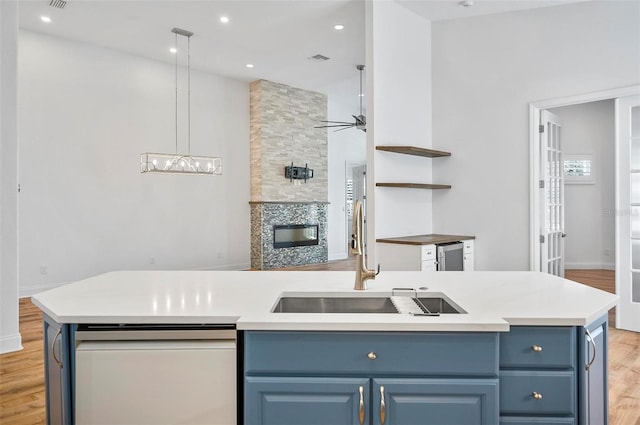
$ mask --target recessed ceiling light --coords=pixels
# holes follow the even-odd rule
[[[253,68],[254,66],[255,65],[248,63],[250,64],[246,64],[246,67],[249,68]]]
[[[340,24],[336,24],[334,27],[334,29],[338,30],[342,30],[344,29],[344,25]]]
[[[46,16],[41,16],[41,20],[46,23],[50,23],[52,21],[50,17]]]
[[[169,51],[174,54],[177,53],[177,49],[175,47],[171,47],[170,49],[169,47]]]
[[[474,5],[474,1],[472,0],[462,0],[464,1],[460,1],[458,4],[463,7],[471,7]]]
[[[223,23],[227,23],[229,22],[229,18],[226,16],[221,16],[220,18],[220,22]]]

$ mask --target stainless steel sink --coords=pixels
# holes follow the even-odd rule
[[[399,313],[388,297],[290,297],[281,297],[272,312],[277,313]]]
[[[397,309],[390,297],[381,295],[375,296],[317,296],[313,295],[303,296],[293,294],[282,296],[272,310],[272,313],[366,313],[374,314],[379,313],[406,313],[421,316],[437,316],[441,314],[462,314],[467,313],[452,301],[442,294],[429,294],[432,296],[412,297],[403,297],[403,300],[410,301],[410,309],[403,301]]]
[[[419,307],[424,311],[426,309],[425,313],[444,314],[462,314],[466,313],[464,310],[457,306],[452,305],[449,301],[443,298],[439,297],[435,297],[423,298],[417,298]],[[419,306],[421,302],[422,306]]]

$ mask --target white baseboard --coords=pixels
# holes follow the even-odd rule
[[[342,253],[333,254],[329,254],[328,257],[328,261],[342,260],[348,258],[348,253],[346,252],[340,252]]]
[[[577,262],[573,263],[567,262],[565,264],[565,269],[593,270],[615,270],[615,263],[588,262]]]
[[[18,351],[23,349],[21,342],[21,336],[19,333],[17,334],[10,335],[0,338],[0,354]]]

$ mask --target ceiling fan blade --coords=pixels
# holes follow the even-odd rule
[[[347,129],[352,128],[355,126],[353,125],[349,126],[347,126],[343,128],[335,130],[334,132],[342,131]]]
[[[329,121],[321,120],[320,122],[328,123],[341,124],[352,124],[351,122],[335,121]]]
[[[342,127],[349,128],[353,126],[353,124],[341,124],[339,125],[333,125],[317,126],[313,127],[316,128],[327,128],[338,127]]]

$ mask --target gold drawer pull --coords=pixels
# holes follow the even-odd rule
[[[364,390],[363,386],[359,386],[359,397],[360,395],[359,402],[359,421],[360,425],[364,425],[365,415],[364,394]]]
[[[380,404],[380,425],[384,425],[386,418],[386,406],[385,399],[384,386],[380,386],[381,403]]]
[[[533,392],[532,395],[532,397],[536,400],[541,400],[543,399],[543,395],[542,394],[537,392]]]
[[[377,355],[373,352],[369,352],[367,356],[370,360],[375,360],[377,357]]]
[[[543,350],[541,346],[537,345],[534,345],[531,347],[534,352],[542,352],[542,350]]]

